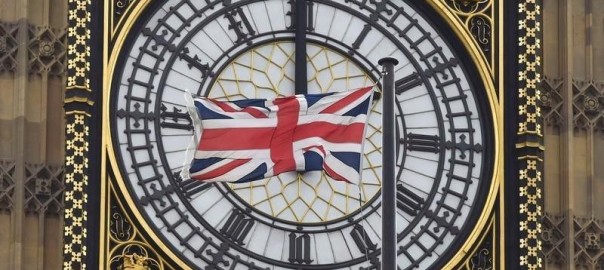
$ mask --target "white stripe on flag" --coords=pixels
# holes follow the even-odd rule
[[[203,124],[203,129],[210,129],[233,128],[257,128],[272,127],[276,127],[277,123],[277,118],[261,118],[259,119],[204,119]]]
[[[329,167],[335,172],[346,179],[348,181],[353,184],[358,185],[360,181],[360,174],[355,170],[328,153],[326,159],[325,157],[325,162],[328,167]]]
[[[222,158],[237,159],[245,159],[252,158],[257,159],[270,160],[270,150],[266,149],[250,149],[248,150],[228,150],[212,151],[208,151],[196,150],[195,155],[195,159],[202,159],[212,157]]]
[[[353,152],[360,153],[362,149],[362,145],[355,143],[332,143],[325,140],[319,137],[309,137],[311,138],[306,138],[302,140],[295,141],[293,144],[293,149],[300,150],[308,147],[319,146],[324,146],[325,151],[340,152]]]

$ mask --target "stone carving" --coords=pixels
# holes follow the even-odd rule
[[[604,249],[601,243],[604,239],[604,220],[599,220],[592,218],[582,218],[574,217],[574,224],[575,250],[574,263],[580,269],[579,267],[583,267],[587,269],[599,269],[596,267],[601,267],[604,262]]]
[[[15,181],[14,177],[15,169],[15,161],[0,161],[0,211],[12,211],[14,203],[14,197]]]
[[[542,254],[546,263],[556,265],[563,265],[567,260],[564,247],[565,241],[565,235],[563,228],[565,221],[564,216],[559,216],[548,214],[547,213],[543,216],[542,223],[543,228],[540,237],[543,242],[543,247]]]
[[[550,126],[557,127],[561,127],[563,124],[562,108],[564,100],[561,94],[563,83],[563,79],[552,79],[545,77],[541,82],[541,97],[538,102],[542,109],[542,113],[545,124]]]
[[[43,164],[26,164],[25,195],[25,211],[29,213],[52,215],[59,215],[63,213],[63,193],[64,189],[63,176],[64,171],[62,166],[54,166]]]
[[[604,109],[601,104],[604,103],[604,83],[599,83],[591,81],[573,81],[573,121],[575,128],[584,129],[593,129],[597,131],[604,131]]]
[[[65,29],[55,29],[45,26],[44,27],[30,26],[29,29],[30,40],[28,45],[29,61],[29,67],[30,73],[36,74],[47,73],[51,75],[59,76],[64,74],[66,69],[65,62],[67,52],[66,49],[66,33]]]
[[[564,228],[569,220],[573,222],[574,249],[574,255],[570,259],[578,269],[600,269],[604,264],[604,220],[592,218],[574,217],[570,219],[563,215],[555,215],[546,213],[542,220],[543,229],[540,237],[543,242],[542,256],[543,256],[547,265],[563,267],[569,259],[566,255],[567,251],[565,247],[568,237],[565,232]]]
[[[19,30],[18,24],[14,23],[4,22],[0,22],[0,72],[7,71],[13,71],[16,69],[17,65],[16,57],[18,49],[17,35]]]

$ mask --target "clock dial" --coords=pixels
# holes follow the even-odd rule
[[[205,183],[178,177],[194,132],[192,120],[186,112],[184,96],[186,91],[223,100],[287,96],[295,93],[295,43],[294,2],[277,0],[255,1],[203,1],[174,0],[150,5],[147,9],[147,18],[132,31],[118,61],[110,99],[112,120],[110,128],[116,169],[120,174],[126,194],[131,197],[154,234],[159,235],[169,249],[192,268],[217,267],[235,269],[367,269],[380,264],[381,224],[379,191],[381,186],[381,101],[378,94],[372,105],[366,130],[361,184],[357,186],[335,181],[322,172],[288,173],[246,184]],[[422,13],[403,1],[307,1],[306,50],[307,92],[318,93],[347,90],[375,84],[381,72],[376,65],[378,59],[389,55],[401,61],[395,70],[398,144],[397,152],[397,192],[398,266],[402,269],[427,269],[447,262],[469,235],[485,203],[486,192],[492,183],[493,135],[487,96],[481,85],[470,80],[471,62],[465,63]]]

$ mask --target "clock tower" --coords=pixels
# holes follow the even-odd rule
[[[513,43],[502,21],[524,18],[522,12],[503,16],[510,7],[499,1],[450,1],[262,0],[220,1],[171,0],[167,1],[112,1],[73,4],[72,52],[81,56],[72,58],[69,94],[74,114],[69,117],[68,165],[74,168],[67,178],[66,213],[65,264],[75,268],[85,261],[92,268],[211,269],[380,269],[383,221],[396,223],[396,266],[400,269],[493,269],[538,263],[528,250],[541,245],[531,238],[537,229],[533,217],[540,211],[533,208],[541,183],[507,183],[515,174],[507,169],[512,158],[526,157],[526,166],[515,162],[511,168],[521,171],[520,179],[533,177],[533,159],[542,153],[532,146],[531,83],[522,83],[539,71],[520,70],[521,78],[507,72],[504,54],[506,42]],[[382,73],[377,60],[388,56],[400,61],[394,71],[396,138],[396,216],[382,217],[382,97],[377,93],[370,107],[362,156],[361,181],[358,186],[335,181],[323,172],[288,173],[245,184],[206,183],[180,177],[194,124],[185,107],[185,92],[226,101],[336,92],[373,85],[380,90]],[[524,131],[509,131],[504,127],[525,116]],[[527,241],[516,254],[506,252],[506,243]],[[526,90],[518,99],[507,90],[515,86]],[[524,109],[524,114],[508,109],[507,101]],[[105,13],[91,14],[91,5]],[[506,202],[522,205],[517,211]],[[505,197],[520,189],[520,196]],[[83,248],[93,247],[94,256]],[[98,207],[98,217],[90,213]],[[92,232],[90,223],[99,224]]]

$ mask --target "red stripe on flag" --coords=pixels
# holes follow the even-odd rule
[[[276,128],[234,128],[212,129],[204,129],[199,143],[198,150],[212,151],[229,150],[267,149],[271,146],[271,138]]]
[[[199,180],[205,180],[217,177],[223,175],[236,168],[249,162],[252,159],[238,159],[230,162],[211,171],[203,174],[192,176],[192,178]]]
[[[323,167],[326,173],[332,178],[337,181],[344,181],[350,183],[346,178],[338,174],[325,163],[325,161],[324,160],[324,165]]]
[[[278,106],[277,117],[277,125],[270,146],[271,159],[274,163],[273,172],[276,175],[283,172],[296,170],[296,166],[293,154],[293,145],[294,131],[297,125],[300,107],[300,105],[296,97],[287,97],[274,100],[274,104]]]
[[[245,112],[256,118],[268,118],[268,116],[266,115],[261,111],[252,107],[247,107],[240,110],[235,109],[229,105],[225,102],[220,101],[212,99],[207,99],[211,102],[222,109],[223,111],[228,112]]]
[[[364,123],[355,123],[347,125],[341,125],[325,122],[314,122],[298,126],[295,131],[294,140],[295,141],[312,137],[320,137],[329,142],[338,143],[360,143],[364,136]]]
[[[326,108],[322,111],[319,113],[334,113],[343,108],[347,106],[351,103],[355,101],[357,99],[361,97],[371,90],[374,87],[372,86],[369,87],[365,87],[353,92],[347,96],[341,99],[335,103]]]

